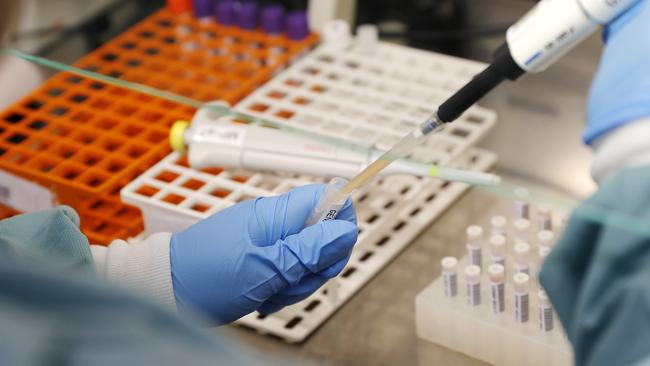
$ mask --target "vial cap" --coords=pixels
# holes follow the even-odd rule
[[[474,265],[470,265],[470,266],[465,267],[464,272],[466,276],[468,281],[476,281],[480,279],[481,270],[479,266]]]
[[[520,292],[524,292],[528,291],[529,281],[530,283],[530,277],[528,274],[519,272],[521,273],[518,273],[513,276],[513,280],[515,291]]]
[[[488,273],[489,277],[492,282],[501,282],[504,280],[505,274],[505,269],[503,265],[499,264],[491,264],[488,268]]]
[[[493,229],[504,229],[507,224],[507,219],[503,216],[496,216],[491,218],[491,225]]]
[[[249,30],[253,30],[257,28],[258,22],[258,16],[259,6],[256,1],[248,1],[240,4],[239,10],[237,14],[237,23],[240,28]]]
[[[554,239],[554,234],[552,231],[548,230],[541,230],[537,235],[539,241],[541,245],[545,245],[550,246],[552,243]]]
[[[526,219],[523,218],[515,220],[513,224],[515,229],[518,231],[524,231],[529,229],[530,227],[530,221]]]
[[[469,241],[474,240],[481,239],[483,235],[483,228],[477,225],[472,225],[467,228],[466,231],[467,237]]]
[[[309,35],[309,28],[308,17],[307,13],[303,10],[297,10],[289,13],[287,17],[286,22],[287,35],[289,39],[296,40],[301,40],[305,38]]]
[[[455,270],[457,267],[458,261],[455,257],[450,256],[442,258],[441,263],[442,266],[444,270],[451,271]]]
[[[505,247],[507,240],[503,235],[494,235],[490,237],[490,246],[493,248],[498,248]]]
[[[514,245],[514,250],[515,254],[521,257],[527,257],[530,252],[531,248],[529,244],[525,242],[519,242]]]
[[[217,21],[223,25],[233,25],[235,22],[235,5],[234,1],[230,0],[221,0],[216,3],[214,10]]]
[[[180,120],[175,122],[172,126],[170,130],[169,141],[171,146],[173,150],[181,152],[185,152],[186,148],[184,137],[185,132],[189,126],[189,122],[184,120]]]
[[[279,4],[272,4],[264,7],[262,11],[261,20],[264,31],[269,34],[277,34],[282,33],[284,29],[285,15],[285,11],[283,6]]]
[[[356,45],[359,50],[363,52],[372,52],[375,48],[378,42],[378,30],[375,25],[367,24],[363,24],[365,25],[360,25],[357,29]]]
[[[543,289],[539,289],[538,292],[538,297],[540,304],[547,305],[549,304],[549,300],[548,296],[544,290]]]
[[[351,40],[350,29],[348,23],[342,20],[335,20],[327,23],[324,28],[323,33],[324,42],[328,47],[333,48],[342,49],[346,48],[349,44]]]
[[[213,11],[213,1],[211,0],[194,0],[192,1],[193,5],[194,15],[197,18],[202,18],[211,16]]]

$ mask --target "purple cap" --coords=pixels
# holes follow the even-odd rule
[[[258,16],[259,6],[256,1],[248,1],[240,3],[239,10],[237,16],[237,23],[239,27],[249,30],[253,30],[257,28],[258,22]]]
[[[262,26],[265,32],[269,34],[275,34],[282,33],[284,29],[285,15],[285,11],[283,6],[279,4],[271,4],[273,5],[268,5],[263,8],[261,18]]]
[[[295,40],[301,40],[307,37],[310,33],[309,29],[308,18],[307,12],[303,10],[297,10],[289,13],[286,20],[287,35],[290,39]]]
[[[233,25],[235,22],[235,4],[233,0],[218,0],[214,8],[216,18],[218,22],[224,25]]]
[[[200,18],[207,17],[211,16],[213,11],[213,0],[193,0],[192,2],[193,4],[194,14],[196,18]]]

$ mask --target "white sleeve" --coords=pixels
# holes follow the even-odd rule
[[[612,177],[619,171],[627,166],[650,165],[650,118],[646,118],[621,126],[598,139],[593,145],[595,152],[594,159],[591,170],[592,176],[599,184]]]
[[[145,294],[166,306],[176,309],[176,304],[173,292],[170,261],[170,233],[157,233],[140,242],[129,244],[122,240],[115,240],[107,247],[95,245],[90,245],[97,273],[106,280],[119,283]]]

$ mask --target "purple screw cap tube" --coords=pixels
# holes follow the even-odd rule
[[[287,35],[289,39],[294,40],[301,40],[307,37],[309,34],[308,16],[306,11],[302,10],[297,10],[289,13],[286,20]]]
[[[273,4],[264,7],[262,11],[261,20],[264,31],[268,34],[277,34],[282,33],[284,29],[285,15],[285,11],[283,6],[279,4]]]
[[[194,14],[196,18],[201,18],[208,17],[212,15],[213,7],[213,0],[193,0],[192,2],[193,4]]]
[[[229,26],[235,24],[235,4],[233,0],[218,0],[216,4],[214,9],[216,18],[219,23],[223,25]]]
[[[237,16],[237,23],[239,27],[249,30],[253,30],[257,28],[258,22],[258,18],[259,6],[256,1],[247,1],[240,4],[239,10]]]

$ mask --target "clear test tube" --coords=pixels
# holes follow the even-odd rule
[[[537,208],[538,226],[540,231],[546,230],[553,231],[553,226],[552,211],[550,207],[546,205],[541,205]]]
[[[454,257],[449,256],[445,257],[441,260],[442,269],[442,273],[444,288],[443,288],[445,297],[449,298],[453,298],[457,296],[458,287],[457,274],[458,260]]]
[[[488,275],[490,283],[490,288],[492,308],[493,313],[496,314],[501,313],[505,311],[505,269],[502,265],[498,264],[493,264],[488,267]]]
[[[507,235],[507,219],[503,216],[495,216],[490,219],[491,228],[491,235],[500,235],[506,237]]]
[[[479,306],[481,302],[481,268],[474,265],[470,265],[465,267],[464,271],[466,283],[466,292],[467,304],[471,306]]]
[[[328,184],[324,192],[314,210],[305,223],[306,227],[311,226],[317,223],[335,219],[338,213],[345,203],[349,196],[340,190],[349,182],[346,179],[337,177],[332,179]]]
[[[525,242],[530,243],[530,220],[521,218],[523,219],[518,219],[513,222],[515,243],[518,242]]]
[[[483,230],[480,226],[476,225],[472,225],[466,229],[467,241],[466,246],[467,250],[467,254],[470,264],[475,265],[482,268],[482,250]]]
[[[529,244],[525,242],[520,242],[515,244],[514,249],[514,263],[513,267],[514,269],[514,273],[524,273],[528,275],[530,274],[530,254],[531,248]]]
[[[491,264],[499,264],[505,267],[506,253],[506,243],[507,241],[505,237],[501,235],[493,235],[489,240],[491,259]]]
[[[514,303],[514,307],[515,321],[518,323],[525,323],[529,321],[529,304],[530,278],[528,274],[524,273],[516,273],[513,277],[514,297],[513,295]]]
[[[538,313],[539,327],[540,331],[545,332],[552,331],[554,327],[553,310],[547,295],[543,289],[538,289]]]

